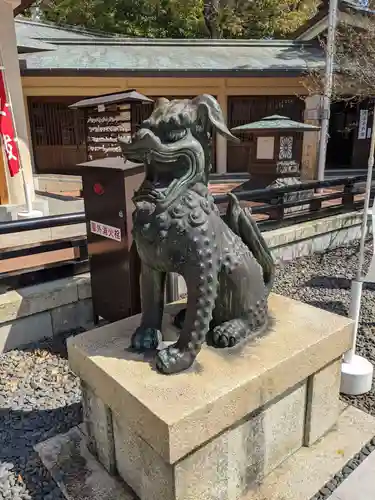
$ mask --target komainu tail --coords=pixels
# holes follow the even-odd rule
[[[249,208],[242,209],[237,198],[233,193],[228,193],[229,201],[225,218],[226,223],[234,233],[238,235],[250,250],[263,269],[264,283],[270,292],[273,284],[275,271],[275,265],[270,251],[255,221],[252,216]]]

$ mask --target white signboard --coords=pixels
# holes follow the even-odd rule
[[[93,221],[90,221],[90,227],[91,233],[99,235],[104,237],[110,239],[120,242],[121,242],[121,229],[101,223]]]
[[[257,142],[256,159],[261,160],[272,160],[274,157],[274,144],[275,140],[273,136],[269,137],[259,137],[257,138]]]
[[[361,109],[360,112],[359,122],[358,133],[358,139],[366,139],[367,133],[368,112],[368,110],[364,109]]]
[[[299,164],[294,161],[281,161],[276,164],[276,172],[280,174],[295,173],[297,173],[299,169]]]

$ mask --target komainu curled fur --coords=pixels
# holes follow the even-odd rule
[[[145,179],[133,200],[135,204],[133,233],[142,264],[141,292],[142,296],[142,321],[132,338],[132,346],[139,350],[156,349],[162,338],[161,330],[164,302],[164,289],[166,273],[175,272],[183,276],[186,282],[188,295],[187,306],[174,320],[181,328],[180,336],[175,344],[156,353],[156,366],[161,373],[173,374],[191,367],[208,335],[211,344],[219,348],[232,348],[245,339],[252,338],[264,332],[270,326],[267,303],[274,276],[274,264],[269,250],[249,210],[241,208],[234,195],[229,195],[227,213],[223,220],[208,190],[208,179],[211,168],[211,137],[217,131],[229,140],[237,141],[226,126],[219,104],[212,96],[202,95],[190,100],[159,100],[150,118],[143,122],[130,143],[120,141],[125,158],[145,163]]]

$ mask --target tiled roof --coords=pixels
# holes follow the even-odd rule
[[[319,67],[324,63],[324,55],[321,48],[313,44],[301,42],[268,40],[174,40],[127,39],[115,38],[75,39],[61,36],[57,39],[50,38],[48,42],[56,46],[55,51],[24,55],[22,65],[24,73],[39,73],[44,71],[60,73],[82,72],[131,73],[153,74],[174,73],[233,73],[241,75],[258,73],[281,74],[304,73],[306,70]]]

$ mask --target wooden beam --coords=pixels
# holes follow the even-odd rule
[[[21,0],[21,1],[20,5],[16,7],[13,11],[14,13],[14,17],[16,17],[18,15],[23,14],[25,10],[32,6],[33,3],[35,3],[35,0]]]

